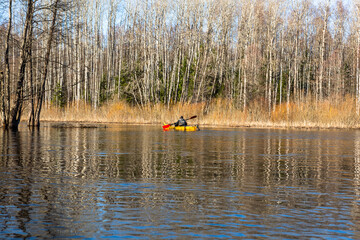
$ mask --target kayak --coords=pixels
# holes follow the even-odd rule
[[[181,126],[176,126],[172,125],[167,128],[162,128],[166,131],[170,130],[183,131],[198,131],[200,130],[198,126],[199,125],[195,125]]]

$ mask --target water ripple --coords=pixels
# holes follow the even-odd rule
[[[194,133],[164,133],[149,126],[128,128],[124,126],[119,129],[53,129],[33,134],[25,130],[16,135],[1,135],[0,140],[0,239],[53,239],[102,239],[120,238],[129,239],[241,239],[360,239],[360,182],[358,136],[354,133],[335,131],[299,131],[248,129],[206,130]]]

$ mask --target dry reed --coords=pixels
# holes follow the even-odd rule
[[[220,99],[215,100],[207,106],[205,103],[194,103],[174,104],[169,107],[162,104],[154,104],[141,107],[137,106],[132,106],[122,101],[110,102],[99,108],[95,109],[83,102],[77,102],[62,109],[52,106],[48,106],[43,112],[41,120],[46,121],[91,122],[101,122],[143,124],[154,124],[171,123],[177,120],[179,116],[190,117],[194,115],[199,116],[195,119],[189,121],[189,124],[195,124],[217,126],[225,126],[238,127],[242,126],[253,127],[302,127],[309,128],[313,127],[324,128],[356,128],[360,127],[360,120],[355,111],[355,101],[350,97],[346,97],[335,101],[327,100],[320,102],[309,100],[297,103],[284,103],[280,105],[276,105],[270,113],[263,101],[253,101],[246,110],[237,109],[231,101]]]

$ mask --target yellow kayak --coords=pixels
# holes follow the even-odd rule
[[[166,131],[170,130],[183,131],[198,131],[200,130],[198,126],[199,125],[195,125],[181,126],[176,126],[172,125],[167,128],[162,128]]]

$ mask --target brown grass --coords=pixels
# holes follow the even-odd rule
[[[143,124],[158,124],[175,122],[181,115],[187,118],[197,114],[197,118],[189,121],[189,123],[204,125],[222,126],[274,127],[302,127],[309,128],[313,127],[326,128],[356,128],[360,127],[360,118],[356,115],[354,98],[346,97],[345,98],[336,100],[326,100],[319,103],[310,100],[298,103],[284,103],[277,106],[269,114],[266,103],[259,101],[253,102],[245,111],[236,109],[231,101],[220,99],[215,100],[207,107],[207,114],[204,114],[206,103],[200,103],[192,104],[188,103],[182,104],[178,103],[169,107],[162,104],[148,105],[141,108],[131,106],[123,101],[111,102],[97,109],[92,108],[91,106],[82,102],[77,102],[62,109],[52,106],[43,110],[42,117],[42,121],[95,122],[101,122]]]

